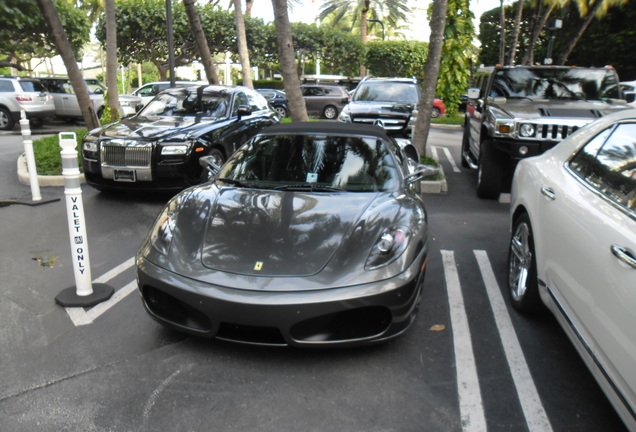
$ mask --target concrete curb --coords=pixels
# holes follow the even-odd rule
[[[18,179],[20,183],[26,185],[30,185],[30,179],[27,166],[26,160],[26,156],[22,153],[17,160],[17,167]],[[43,187],[54,186],[64,186],[64,177],[61,175],[37,175],[39,185]],[[85,183],[85,178],[84,174],[80,174],[80,183]]]
[[[440,175],[443,178],[440,180],[424,180],[420,182],[421,188],[421,193],[430,194],[446,194],[448,191],[447,181],[444,175],[443,169],[441,165],[439,165]]]

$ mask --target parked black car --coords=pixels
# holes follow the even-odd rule
[[[278,113],[281,118],[288,116],[289,110],[288,106],[285,92],[277,89],[257,89],[258,92],[265,97],[268,102],[272,107]]]
[[[100,190],[179,190],[207,179],[207,171],[203,173],[199,161],[200,157],[210,155],[220,165],[244,143],[263,128],[278,122],[278,116],[258,92],[244,87],[208,86],[169,89],[159,94],[136,115],[91,131],[84,137],[82,149],[84,170],[87,183]]]

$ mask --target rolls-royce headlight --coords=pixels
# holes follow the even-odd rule
[[[387,265],[399,258],[406,249],[411,236],[411,231],[407,228],[404,227],[400,228],[387,230],[382,233],[376,242],[371,251],[365,265],[365,270],[373,270]]]
[[[534,137],[536,129],[534,124],[521,124],[519,131],[519,135],[522,137]]]
[[[181,156],[186,155],[191,145],[185,144],[170,144],[162,146],[161,154],[162,156],[173,155],[171,156],[177,155]]]
[[[97,152],[98,145],[98,141],[97,137],[91,136],[87,134],[84,138],[83,141],[83,150],[90,152]]]

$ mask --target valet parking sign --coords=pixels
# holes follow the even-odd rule
[[[71,287],[64,290],[56,297],[56,302],[65,307],[88,307],[109,299],[114,292],[113,288],[103,284],[93,284],[91,274],[87,235],[83,206],[80,173],[77,161],[77,142],[75,133],[69,132],[59,133],[65,190],[66,203],[70,242],[75,282],[75,287]]]

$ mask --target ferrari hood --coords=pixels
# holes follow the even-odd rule
[[[333,193],[313,193],[233,188],[219,189],[216,201],[212,206],[202,252],[203,265],[212,270],[254,276],[306,276],[315,274],[325,267],[345,238],[378,195],[374,193],[345,194]]]

